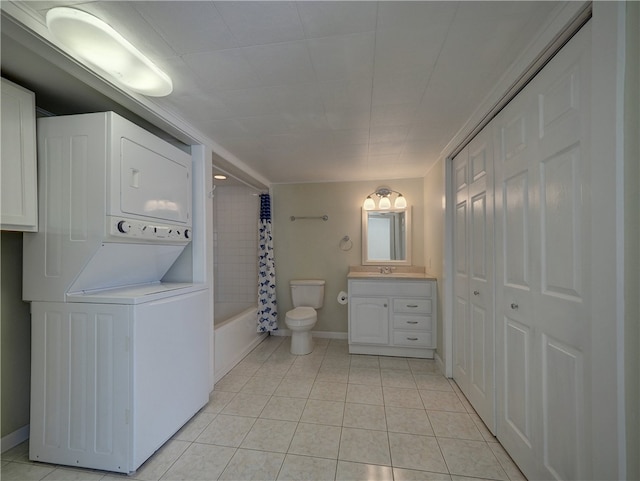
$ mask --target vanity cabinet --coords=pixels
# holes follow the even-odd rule
[[[415,279],[371,278],[369,279],[349,279],[349,352],[353,354],[365,354],[428,358],[433,358],[436,345],[435,323],[436,315],[436,298],[437,290],[436,281],[432,279]]]
[[[1,182],[0,221],[2,230],[24,231],[33,232],[38,230],[37,208],[36,140],[35,95],[31,92],[3,78],[1,82],[1,119],[2,131],[1,135],[0,174]]]

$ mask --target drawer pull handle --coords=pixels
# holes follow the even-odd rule
[[[418,321],[405,321],[409,324],[418,324]]]
[[[416,337],[407,337],[406,339],[410,341],[416,341],[419,339]]]
[[[417,308],[420,306],[416,305],[408,305],[405,307],[412,308]]]

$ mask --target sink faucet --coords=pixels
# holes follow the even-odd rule
[[[381,266],[380,269],[380,273],[383,274],[391,274],[395,268],[388,266]]]

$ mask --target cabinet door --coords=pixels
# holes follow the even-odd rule
[[[350,301],[349,334],[349,343],[389,344],[389,332],[388,299],[382,298],[353,297]]]
[[[36,164],[35,107],[35,97],[33,93],[2,78],[1,90],[2,96],[1,123],[2,127],[1,132],[2,145],[0,161],[1,195],[1,204],[0,221],[2,230],[37,231],[37,187]]]

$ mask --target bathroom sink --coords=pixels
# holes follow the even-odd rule
[[[388,278],[392,279],[396,278],[403,279],[429,279],[434,277],[423,272],[398,272],[382,273],[378,271],[368,270],[350,270],[347,278],[354,278],[365,279],[369,278],[374,279],[383,279]]]

